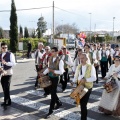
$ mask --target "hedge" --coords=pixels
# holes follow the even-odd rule
[[[45,45],[47,44],[47,40],[43,38],[37,39],[39,38],[22,38],[18,41],[21,42],[23,42],[23,50],[27,50],[27,45],[28,41],[30,41],[32,45],[32,50],[36,49],[38,46],[38,42],[43,42],[44,46]],[[8,49],[10,49],[10,40],[8,39],[0,39],[0,42],[6,42],[8,46]]]

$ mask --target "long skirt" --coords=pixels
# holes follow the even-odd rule
[[[109,93],[107,93],[105,89],[103,92],[102,97],[100,102],[99,109],[100,111],[106,114],[110,114],[116,116],[120,116],[120,89],[115,89],[115,90]]]

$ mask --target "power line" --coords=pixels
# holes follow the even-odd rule
[[[46,7],[34,8],[20,9],[15,10],[17,11],[21,11],[32,10],[41,9],[50,8],[54,6],[50,6]],[[58,7],[54,7],[60,10],[64,11],[71,14],[78,15],[85,17],[86,16],[80,15],[82,14],[77,14],[74,12],[68,11],[64,9]],[[106,20],[94,19],[94,20],[106,22],[112,22],[112,20],[110,21],[111,20]],[[10,12],[12,10],[0,10],[0,12]],[[120,20],[116,20],[119,22]]]
[[[48,6],[50,7],[46,7],[34,8],[22,9],[18,9],[15,11],[22,11],[31,10],[40,9],[49,8],[53,6]],[[10,12],[12,10],[0,10],[0,12]]]
[[[58,7],[54,7],[56,8],[69,13],[76,15],[79,15],[85,17],[85,16],[78,14],[77,14],[73,12],[68,11]]]
[[[82,14],[77,14],[73,12],[68,11],[64,9],[58,7],[54,7],[56,8],[63,11],[67,12],[71,14],[78,15],[85,17],[86,16],[80,15]],[[94,19],[94,20],[106,22],[114,22],[111,20],[104,20],[98,19]],[[120,20],[116,20],[119,22]]]

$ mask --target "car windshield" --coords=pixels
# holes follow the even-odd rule
[[[70,39],[71,40],[67,40],[67,44],[75,44],[74,40]]]
[[[68,44],[74,44],[74,42],[68,42]]]

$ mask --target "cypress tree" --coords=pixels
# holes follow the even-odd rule
[[[20,37],[23,38],[23,30],[21,25],[20,28]]]
[[[28,28],[26,26],[24,29],[24,38],[29,38]]]
[[[18,49],[18,31],[17,20],[16,7],[14,1],[15,0],[12,0],[11,6],[11,10],[10,23],[10,46],[11,52],[16,53],[16,52]]]
[[[3,38],[3,30],[1,26],[0,29],[0,39]]]

